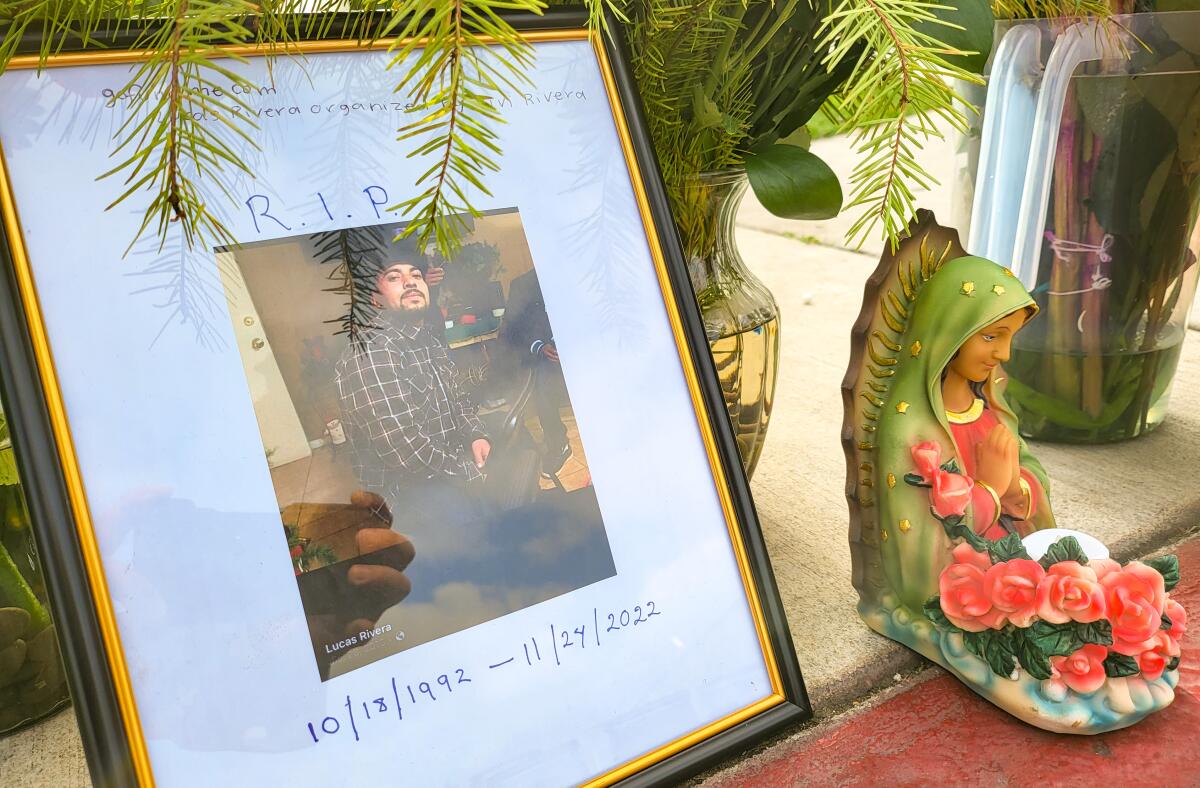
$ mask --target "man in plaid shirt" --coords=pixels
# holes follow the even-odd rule
[[[471,402],[459,390],[445,344],[426,326],[426,315],[431,312],[427,260],[414,247],[399,243],[377,272],[356,272],[356,278],[374,288],[372,303],[380,312],[366,325],[361,327],[336,366],[336,382],[353,451],[356,472],[363,487],[384,496],[396,518],[396,527],[445,524],[448,520],[478,517],[482,513],[476,490],[492,446]]]

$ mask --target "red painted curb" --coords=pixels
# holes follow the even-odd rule
[[[974,694],[947,673],[905,691],[778,755],[763,754],[770,761],[741,769],[737,774],[716,782],[716,786],[846,786],[869,785],[904,786],[944,785],[949,786],[1200,786],[1200,622],[1200,538],[1177,549],[1183,578],[1172,594],[1193,616],[1189,631],[1184,635],[1180,680],[1173,705],[1130,728],[1097,736],[1073,736],[1049,733],[1021,723]]]

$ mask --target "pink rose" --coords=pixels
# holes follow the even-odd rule
[[[1068,656],[1050,656],[1050,663],[1052,671],[1052,681],[1060,682],[1072,690],[1081,693],[1095,692],[1105,683],[1106,675],[1103,663],[1107,655],[1107,649],[1103,646],[1092,644],[1086,644]]]
[[[1115,571],[1121,571],[1121,567],[1119,563],[1112,559],[1090,559],[1087,565],[1095,574],[1098,581],[1101,580],[1108,574]]]
[[[1083,623],[1090,623],[1104,618],[1106,609],[1104,591],[1098,582],[1094,570],[1074,561],[1062,561],[1050,566],[1046,575],[1037,588],[1037,616],[1043,620],[1057,624],[1063,624],[1072,620]]]
[[[1178,602],[1168,597],[1165,604],[1164,612],[1170,618],[1172,625],[1170,629],[1166,631],[1176,649],[1180,647],[1182,637],[1187,628],[1186,625],[1187,618],[1185,610]]]
[[[1112,623],[1113,639],[1112,651],[1130,656],[1135,656],[1153,647],[1150,641],[1161,626],[1161,619],[1165,604],[1165,589],[1163,577],[1154,569],[1138,562],[1132,562],[1120,571],[1107,573],[1100,582],[1104,589],[1108,620]]]
[[[1173,644],[1167,632],[1160,630],[1150,641],[1151,647],[1135,656],[1144,679],[1148,681],[1156,680],[1161,676],[1169,662],[1180,654],[1179,647]]]
[[[968,542],[962,542],[955,547],[951,552],[956,563],[967,564],[975,566],[984,572],[991,568],[992,564],[990,557],[985,553],[977,551]]]
[[[985,582],[985,572],[973,554],[988,563],[987,557],[971,549],[969,545],[963,544],[954,549],[956,562],[947,567],[939,577],[940,604],[943,612],[954,625],[966,631],[979,632],[990,628],[999,629],[1005,625],[1005,619],[1002,613],[994,609],[986,591]]]
[[[1028,559],[1012,559],[994,565],[987,572],[985,578],[985,586],[992,605],[1004,614],[1005,618],[1019,628],[1029,627],[1037,613],[1037,588],[1045,576],[1045,570],[1035,561]]]
[[[926,483],[930,485],[930,500],[934,513],[941,518],[964,514],[970,502],[973,480],[963,475],[949,472],[940,468],[941,447],[937,442],[927,441],[915,445],[910,451],[918,473]]]

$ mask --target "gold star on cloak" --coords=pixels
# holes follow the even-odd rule
[[[900,401],[895,405],[896,411],[900,414],[905,414],[910,405],[905,401]]]
[[[961,286],[961,293],[968,296],[972,295],[975,289],[975,286],[974,282],[968,281],[964,281]]]
[[[992,292],[998,296],[1005,295],[1006,289],[1001,285],[998,284],[993,286]]]

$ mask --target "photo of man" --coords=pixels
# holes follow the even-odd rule
[[[262,439],[320,679],[331,677],[612,576],[616,570],[541,288],[517,210],[508,209],[481,216],[455,258],[437,261],[406,239],[397,240],[397,225],[352,228],[219,250],[230,313]]]
[[[475,519],[482,514],[478,492],[491,445],[472,401],[459,389],[445,345],[425,323],[430,313],[430,290],[426,278],[428,260],[411,244],[401,242],[391,246],[378,271],[364,270],[355,275],[373,281],[372,305],[379,311],[370,324],[359,327],[336,367],[336,382],[344,416],[343,425],[355,457],[354,468],[363,488],[382,496],[394,513],[397,501],[403,501],[405,516],[428,526],[430,519],[458,521]]]

